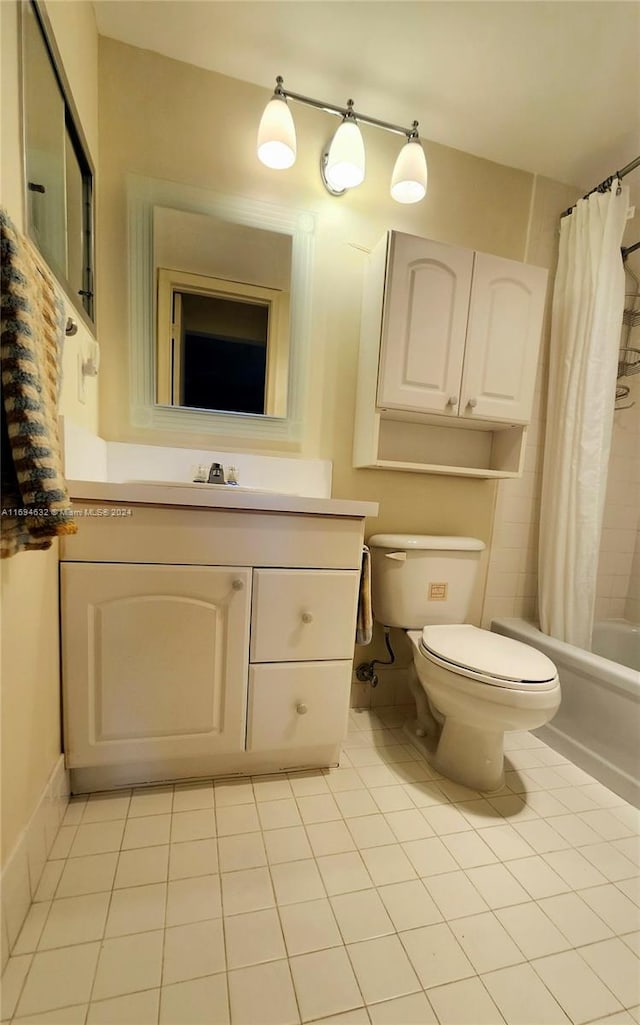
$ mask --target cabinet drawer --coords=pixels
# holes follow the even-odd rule
[[[355,621],[359,575],[358,571],[322,571],[261,569],[254,570],[251,649],[250,658],[251,662],[297,661],[353,658],[355,639]]]
[[[276,663],[250,666],[247,738],[247,750],[251,751],[292,749],[298,747],[312,747],[340,743],[346,732],[352,664],[351,660],[302,663]]]

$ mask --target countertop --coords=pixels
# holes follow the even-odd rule
[[[229,486],[219,486],[196,484],[178,486],[170,482],[115,482],[68,480],[67,485],[70,498],[75,502],[89,501],[99,503],[129,505],[136,504],[258,511],[266,511],[361,518],[378,516],[379,503],[339,499],[317,498],[262,491],[243,490]]]

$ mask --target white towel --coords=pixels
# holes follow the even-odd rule
[[[360,645],[367,645],[372,641],[373,625],[373,620],[371,604],[371,568],[369,548],[365,544],[363,548],[358,603],[356,637],[356,643]]]

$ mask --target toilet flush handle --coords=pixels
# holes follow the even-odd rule
[[[408,554],[404,551],[400,551],[396,552],[391,552],[385,553],[385,557],[397,561],[405,562]]]

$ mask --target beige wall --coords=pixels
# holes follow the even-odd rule
[[[1,596],[2,620],[1,654],[2,782],[2,865],[6,861],[35,807],[60,752],[60,714],[57,545],[47,552],[22,553],[2,563]],[[87,2],[65,3],[55,0],[46,4],[65,64],[65,68],[95,163],[97,159],[97,36],[92,5]],[[18,27],[17,4],[12,0],[0,1],[1,38],[1,102],[0,199],[19,229],[24,228],[18,70]],[[77,362],[88,335],[83,328],[74,339],[67,339],[64,357],[65,379],[60,411],[91,428],[97,425],[97,392],[90,381],[85,404],[77,400]]]
[[[247,447],[228,438],[144,431],[130,425],[128,407],[127,255],[125,173],[131,172],[312,211],[316,215],[311,354],[304,432],[299,455],[333,460],[333,496],[380,501],[380,517],[367,525],[369,530],[474,534],[489,542],[495,494],[495,482],[387,471],[352,469],[351,457],[362,279],[366,254],[389,227],[517,259],[524,259],[533,182],[533,176],[442,146],[426,143],[430,180],[428,200],[414,207],[402,207],[389,198],[389,180],[398,145],[396,137],[365,128],[368,166],[366,184],[342,199],[330,198],[321,184],[317,166],[320,152],[336,122],[328,116],[298,105],[293,109],[298,133],[298,161],[290,171],[277,173],[262,166],[254,155],[257,126],[269,93],[268,83],[263,89],[101,37],[100,42],[100,132],[99,289],[103,293],[123,300],[110,302],[100,319],[103,356],[100,433],[113,440],[231,449]],[[481,610],[478,594],[476,621]]]

